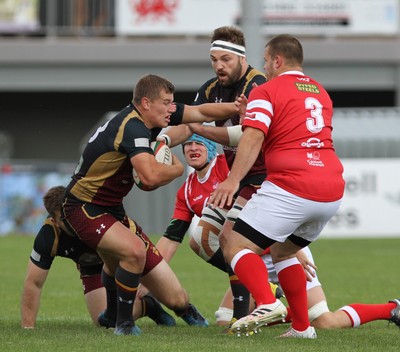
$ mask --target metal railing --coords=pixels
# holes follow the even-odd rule
[[[21,1],[17,0],[15,1],[6,1],[0,4],[0,11],[2,14],[0,17],[0,34],[43,36],[115,36],[115,0],[39,0]]]

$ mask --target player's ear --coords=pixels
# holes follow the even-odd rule
[[[146,97],[143,97],[141,100],[141,104],[144,109],[148,110],[150,106],[150,99]]]
[[[276,55],[273,60],[274,64],[274,68],[279,69],[284,63],[284,58],[280,55]]]

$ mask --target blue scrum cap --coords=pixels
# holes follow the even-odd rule
[[[208,152],[207,155],[207,163],[211,162],[212,158],[213,160],[217,154],[216,145],[216,143],[199,135],[195,134],[193,134],[190,138],[186,140],[183,144],[184,145],[189,142],[194,142],[203,144],[206,148]]]

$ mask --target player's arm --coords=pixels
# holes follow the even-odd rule
[[[21,328],[35,328],[36,319],[40,304],[40,300],[42,288],[47,278],[48,274],[48,270],[44,270],[37,266],[30,260],[28,264],[26,277],[24,283],[22,296],[21,303]]]
[[[236,101],[232,103],[208,103],[197,105],[185,105],[182,122],[184,123],[201,122],[211,122],[217,120],[222,120],[236,114],[244,115],[246,110],[247,104],[247,98],[243,95],[238,97]]]
[[[240,125],[234,126],[224,127],[220,127],[200,124],[196,123],[188,124],[188,126],[193,133],[200,135],[206,138],[214,141],[220,144],[230,146],[238,146],[239,141],[242,134],[242,130]]]
[[[171,126],[165,129],[162,134],[160,134],[157,138],[157,140],[160,140],[167,144],[169,147],[173,147],[183,143],[184,142],[190,137],[193,133],[187,124],[182,124],[175,126]]]
[[[131,157],[131,163],[141,181],[143,185],[149,188],[156,188],[167,184],[183,174],[184,168],[182,164],[176,155],[172,154],[172,165],[168,165],[161,163],[157,162],[153,154],[147,153],[140,153]]]
[[[157,243],[156,247],[160,252],[164,259],[169,262],[176,252],[179,246],[182,242],[185,235],[190,226],[190,222],[178,219],[172,218],[164,234]]]
[[[224,208],[225,204],[230,205],[232,204],[233,197],[239,186],[240,182],[250,169],[259,155],[264,139],[264,132],[258,128],[247,127],[244,131],[239,143],[234,162],[229,175],[226,180],[219,184],[216,190],[210,195],[210,199],[208,204],[212,204],[213,208],[217,207]]]

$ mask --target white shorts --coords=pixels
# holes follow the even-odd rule
[[[272,263],[272,259],[270,254],[267,254],[262,256],[262,258],[267,268],[269,277],[269,281],[275,282],[275,283],[279,282],[277,274],[275,268],[274,264]],[[315,276],[310,283],[310,281],[307,281],[307,284],[306,289],[308,290],[312,288],[317,286],[321,286],[321,282],[320,284],[316,271]],[[314,261],[312,254],[308,246],[302,249],[305,253],[308,259],[311,263],[315,264]]]
[[[288,192],[268,181],[264,181],[261,187],[246,204],[240,213],[239,218],[265,236],[278,242],[284,242],[288,236],[292,234],[311,242],[317,238],[326,224],[337,211],[342,200],[331,202],[317,202],[300,197]]]

